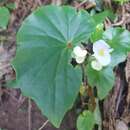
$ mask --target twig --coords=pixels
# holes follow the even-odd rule
[[[44,123],[38,130],[41,130],[48,124],[49,120],[48,120],[45,122]]]
[[[28,102],[28,130],[31,130],[32,123],[31,122],[31,110],[32,106],[31,103],[31,99],[29,97]]]
[[[37,2],[41,7],[42,3],[41,0],[37,0]]]
[[[121,20],[118,22],[111,25],[115,27],[118,26],[122,26],[124,23],[126,19],[127,18],[123,15]]]
[[[88,6],[84,9],[88,9],[86,10],[96,7],[96,3],[94,2],[90,3],[92,4],[86,5]]]
[[[104,22],[105,28],[106,29],[112,26],[111,22],[107,16]]]
[[[110,0],[103,0],[103,4],[105,7],[106,8],[112,9],[112,1]]]
[[[52,4],[57,5],[58,5],[58,6],[62,4],[62,0],[52,0]]]
[[[85,9],[87,9],[87,10],[96,6],[96,3],[95,2],[92,2],[88,3],[88,4]],[[75,7],[77,10],[79,8],[87,2],[88,2],[88,0],[84,0],[84,1],[80,3],[80,4]]]
[[[121,21],[120,21],[116,23],[112,24],[113,27],[114,25],[114,27],[123,25],[123,24],[125,20],[125,19],[126,18],[122,17]]]
[[[121,11],[122,16],[121,20],[118,22],[111,25],[113,26],[122,26],[125,22],[126,18],[125,13],[126,15],[125,8],[124,6],[120,6],[122,7],[122,13]]]
[[[121,85],[122,84],[121,81],[120,82],[118,82],[118,86],[117,86],[118,90],[117,91],[119,91],[117,95],[118,95],[117,102],[116,103],[115,113],[117,117],[117,113],[118,113],[119,106],[122,98],[123,87],[124,85]],[[120,80],[120,79],[119,79]],[[118,87],[119,87],[119,88]]]
[[[87,2],[89,0],[84,0],[84,1],[80,3],[80,4],[76,6],[76,10],[77,9]]]

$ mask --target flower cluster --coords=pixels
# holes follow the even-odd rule
[[[93,50],[94,54],[92,55],[95,57],[95,61],[94,59],[91,63],[92,68],[98,71],[100,70],[105,66],[109,65],[111,61],[111,54],[110,53],[114,50],[111,48],[110,47],[104,40],[98,40],[100,41],[96,41],[93,45]]]
[[[83,63],[87,54],[87,52],[83,47],[77,46],[73,49],[72,56],[74,59],[75,57],[76,62],[80,64]]]
[[[98,71],[99,71],[104,67],[110,64],[111,60],[111,52],[114,50],[103,40],[100,40],[96,41],[93,45],[93,50],[94,54],[92,55],[94,58],[94,59],[91,63],[92,68]],[[74,48],[72,53],[72,57],[75,58],[76,62],[79,64],[83,63],[85,59],[88,52],[81,46],[77,46],[75,47]]]

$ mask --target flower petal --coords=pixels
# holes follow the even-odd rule
[[[95,57],[102,66],[106,66],[110,64],[111,60],[111,55],[108,53],[107,52],[104,56],[94,55]]]
[[[92,61],[91,64],[92,68],[95,70],[100,71],[102,68],[102,66],[98,61],[94,60],[96,61]]]
[[[79,46],[76,46],[73,50],[74,54],[79,57],[85,57],[87,55],[87,51],[83,49]]]
[[[80,64],[84,62],[85,58],[86,57],[76,57],[76,62]]]
[[[96,41],[93,45],[93,52],[96,53],[100,50],[103,49],[104,49],[104,50],[109,52],[110,46],[103,40],[100,40]]]

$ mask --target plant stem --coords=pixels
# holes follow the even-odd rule
[[[85,64],[82,64],[81,66],[82,70],[82,74],[83,80],[82,78],[83,82],[84,87],[85,86],[87,94],[89,97],[89,99],[88,106],[91,111],[94,111],[96,107],[96,103],[94,94],[93,89],[94,88],[89,87],[87,84],[87,78],[85,70],[85,66],[86,68]]]

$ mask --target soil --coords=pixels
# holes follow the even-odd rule
[[[5,130],[28,130],[28,123],[29,125],[28,116],[29,116],[28,109],[28,99],[26,99],[25,97],[24,102],[20,102],[20,99],[19,99],[21,95],[18,95],[18,93],[20,94],[19,90],[14,90],[8,90],[11,92],[8,92],[14,95],[4,94],[3,93],[2,100],[2,101],[0,105],[0,127],[4,129]],[[37,107],[35,103],[32,100],[31,107],[31,126],[32,130],[38,130],[38,128],[40,128],[47,119],[42,115],[40,111]],[[49,122],[44,128],[44,130],[75,130],[75,125],[76,117],[74,112],[72,111],[68,113],[63,122],[60,128],[58,129],[54,128]]]

